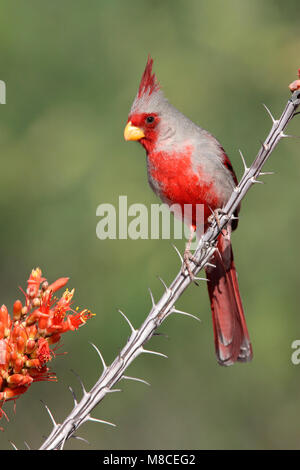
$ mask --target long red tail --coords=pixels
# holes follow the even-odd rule
[[[242,305],[234,262],[230,238],[230,227],[228,232],[220,235],[218,241],[218,249],[215,253],[211,261],[216,267],[210,267],[206,268],[206,274],[209,282],[207,284],[211,305],[213,324],[216,354],[219,364],[226,366],[234,364],[237,361],[246,362],[252,360],[252,348],[249,337]]]

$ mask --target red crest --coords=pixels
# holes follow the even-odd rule
[[[149,54],[147,62],[140,84],[138,92],[138,97],[140,98],[143,94],[147,93],[150,95],[154,92],[159,90],[160,88],[159,84],[156,77],[154,73],[152,73],[153,60]]]

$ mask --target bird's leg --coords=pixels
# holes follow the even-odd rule
[[[215,221],[219,229],[221,229],[220,226],[220,222],[219,215],[222,214],[222,209],[219,208],[214,210],[210,208],[211,212],[211,214],[208,218],[208,222],[211,223],[214,221]]]
[[[211,223],[215,220],[216,224],[222,235],[224,235],[223,230],[221,230],[221,227],[220,220],[219,216],[224,214],[223,210],[220,208],[213,210],[211,208],[212,213],[211,216],[208,217],[208,222]],[[225,228],[226,232],[227,232],[227,227],[226,230]]]
[[[182,270],[183,274],[186,268],[192,282],[194,281],[194,277],[195,277],[191,269],[190,263],[191,259],[193,262],[193,256],[190,250],[192,241],[194,236],[195,228],[196,227],[192,225],[190,228],[190,235],[188,240],[186,246],[183,256],[183,261]]]

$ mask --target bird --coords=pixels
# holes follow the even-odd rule
[[[237,178],[231,163],[222,146],[214,136],[193,122],[178,110],[167,100],[154,72],[152,72],[153,60],[149,54],[137,93],[130,110],[124,132],[125,141],[137,141],[146,149],[147,172],[149,185],[157,196],[170,207],[174,204],[181,207],[189,203],[192,207],[190,221],[191,233],[190,242],[197,228],[195,215],[197,204],[203,207],[203,227],[204,233],[210,224],[213,216],[218,220],[218,211],[222,210],[238,183]],[[240,206],[235,211],[234,217],[220,233],[217,240],[216,249],[209,263],[205,268],[212,315],[215,350],[218,363],[223,366],[229,366],[237,362],[250,362],[253,354],[241,299],[231,243],[231,232],[237,228]],[[187,246],[184,259],[188,269],[191,254]]]

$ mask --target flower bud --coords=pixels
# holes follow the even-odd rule
[[[23,308],[22,304],[20,300],[16,300],[13,307],[13,317],[14,321],[16,321],[20,319],[22,312],[22,308]]]
[[[34,350],[36,346],[36,341],[33,339],[28,339],[26,345],[26,354],[31,354]]]

